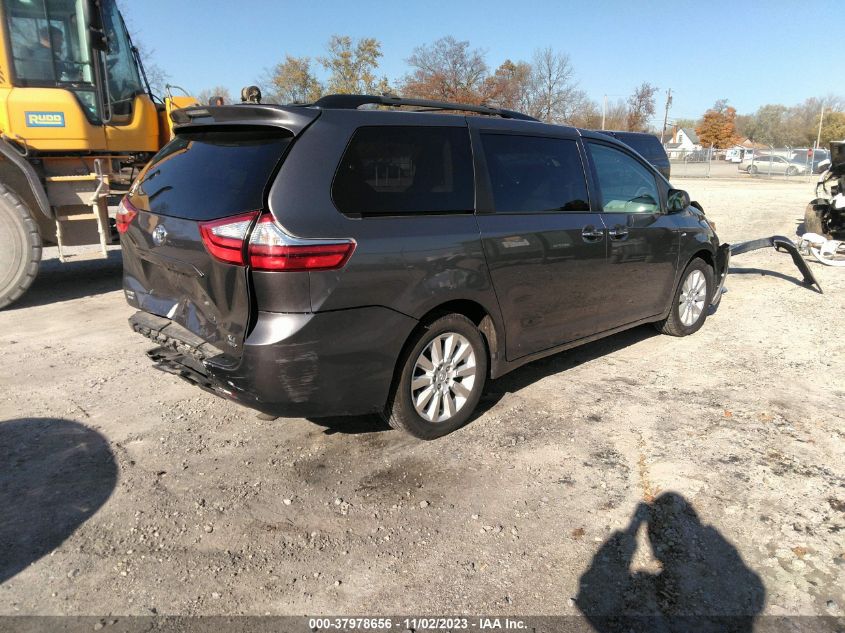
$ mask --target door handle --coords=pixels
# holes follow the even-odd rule
[[[629,234],[627,228],[620,226],[616,226],[611,229],[607,230],[611,240],[623,240],[627,238]]]
[[[587,225],[582,230],[582,237],[585,241],[590,242],[599,241],[603,239],[604,235],[604,229],[597,229],[592,225]]]

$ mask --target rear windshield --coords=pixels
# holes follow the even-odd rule
[[[288,131],[271,128],[250,128],[181,133],[154,156],[149,166],[144,172],[132,199],[133,204],[157,214],[193,220],[212,220],[262,208],[266,186],[292,138]]]

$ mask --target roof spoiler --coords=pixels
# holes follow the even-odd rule
[[[240,126],[269,126],[287,129],[297,135],[320,115],[320,110],[315,108],[305,108],[297,106],[282,106],[267,104],[235,104],[219,106],[194,106],[174,110],[170,115],[173,122],[175,131],[189,127],[199,126],[206,127],[239,125]]]

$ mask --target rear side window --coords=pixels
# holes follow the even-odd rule
[[[352,138],[340,162],[332,187],[332,198],[342,213],[357,215],[387,215],[433,213],[472,212],[474,208],[474,188],[472,158],[467,127],[451,127],[377,126],[359,128]]]
[[[482,141],[492,188],[496,213],[530,213],[564,211],[589,211],[590,207],[584,171],[576,140],[496,134],[482,134]]]
[[[158,153],[144,172],[132,199],[133,203],[158,214],[193,220],[210,220],[264,208],[264,193],[269,180],[292,138],[289,132],[275,128],[249,128],[181,133]]]

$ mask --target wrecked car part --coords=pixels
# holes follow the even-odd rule
[[[825,265],[837,267],[845,267],[845,241],[827,239],[825,236],[814,233],[806,233],[801,236],[798,246],[799,251],[803,254],[812,255],[816,260]]]
[[[802,256],[797,246],[787,237],[777,235],[731,245],[730,250],[731,256],[739,255],[764,248],[773,247],[777,250],[785,250],[789,252],[792,257],[793,261],[802,274],[804,279],[804,284],[808,286],[816,286],[820,293],[824,293],[822,289],[807,263]]]

